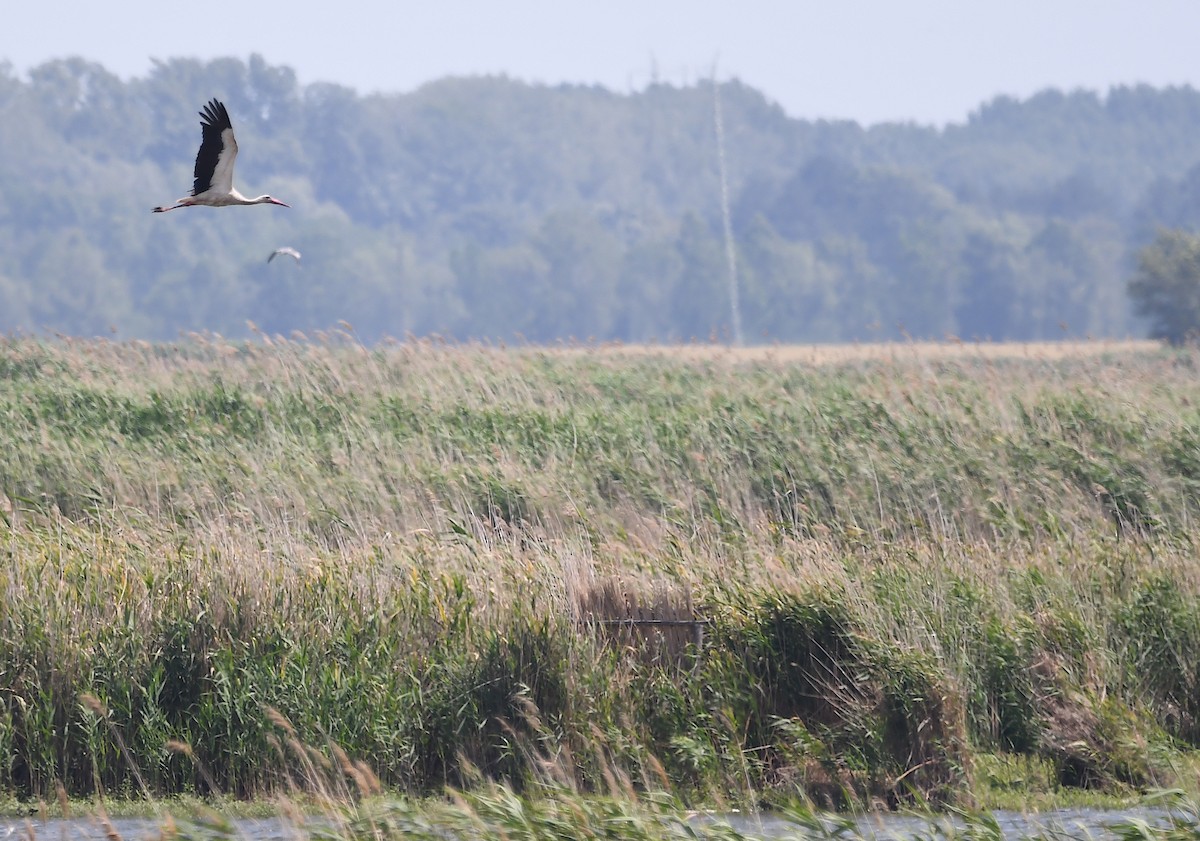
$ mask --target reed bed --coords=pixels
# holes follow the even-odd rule
[[[333,745],[364,762],[387,790],[420,794],[493,782],[519,793],[538,784],[529,739],[552,756],[568,755],[575,790],[607,791],[606,768],[658,769],[679,802],[755,806],[802,797],[823,807],[965,802],[1037,777],[1047,788],[1135,792],[1158,784],[1197,785],[1187,760],[1200,740],[1200,580],[1192,537],[1200,500],[1200,390],[1195,352],[1119,344],[1047,355],[889,353],[808,364],[789,357],[497,347],[418,341],[361,347],[347,328],[311,339],[193,337],[176,345],[12,338],[0,342],[0,751],[0,790],[44,798],[60,784],[71,793],[268,795],[287,787],[286,735],[265,711],[277,710],[299,740]]]

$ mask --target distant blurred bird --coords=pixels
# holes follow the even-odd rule
[[[214,98],[201,110],[202,141],[196,157],[194,172],[194,183],[191,195],[178,200],[175,205],[168,207],[161,206],[154,208],[154,212],[165,212],[179,208],[197,205],[220,207],[234,205],[271,204],[290,207],[285,203],[266,194],[252,199],[240,194],[233,186],[233,169],[238,149],[228,112],[223,104]]]
[[[267,262],[269,263],[276,257],[282,255],[292,257],[299,263],[302,254],[292,247],[282,247],[277,249],[268,257]]]

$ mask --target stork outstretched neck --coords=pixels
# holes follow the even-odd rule
[[[154,207],[153,212],[165,212],[183,207],[196,206],[222,207],[236,205],[271,204],[290,207],[285,203],[268,195],[249,198],[239,193],[233,186],[233,171],[238,147],[228,112],[224,104],[214,98],[201,110],[202,141],[196,157],[193,188],[190,195],[180,199],[174,205]]]

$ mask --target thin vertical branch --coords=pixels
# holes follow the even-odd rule
[[[720,94],[720,88],[717,77],[715,60],[712,75],[712,83],[714,99],[714,122],[717,145],[724,241],[729,279],[729,288],[733,341],[736,346],[741,346],[743,342],[739,295],[739,283],[735,248],[732,232],[727,172],[724,143],[724,130]]]

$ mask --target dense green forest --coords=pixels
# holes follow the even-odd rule
[[[49,62],[22,76],[0,67],[0,330],[164,339],[197,329],[242,336],[252,322],[267,333],[320,330],[346,320],[366,340],[411,333],[500,340],[619,339],[629,341],[733,338],[713,85],[656,85],[624,94],[596,87],[532,85],[502,77],[442,79],[409,93],[366,95],[332,84],[299,85],[293,71],[255,57],[207,62],[175,58],[128,82],[80,58]],[[718,86],[741,319],[746,342],[870,340],[903,337],[1025,339],[1143,333],[1125,292],[1137,252],[1161,226],[1189,228],[1200,223],[1200,93],[1190,88],[1115,88],[1106,93],[1045,91],[1025,101],[1001,97],[982,105],[965,123],[944,127],[793,120],[762,94],[735,81]],[[228,104],[241,145],[237,182],[248,195],[271,192],[293,208],[192,209],[157,217],[149,209],[187,193],[200,132],[196,111],[214,95]],[[282,244],[300,249],[303,261],[265,259]]]

